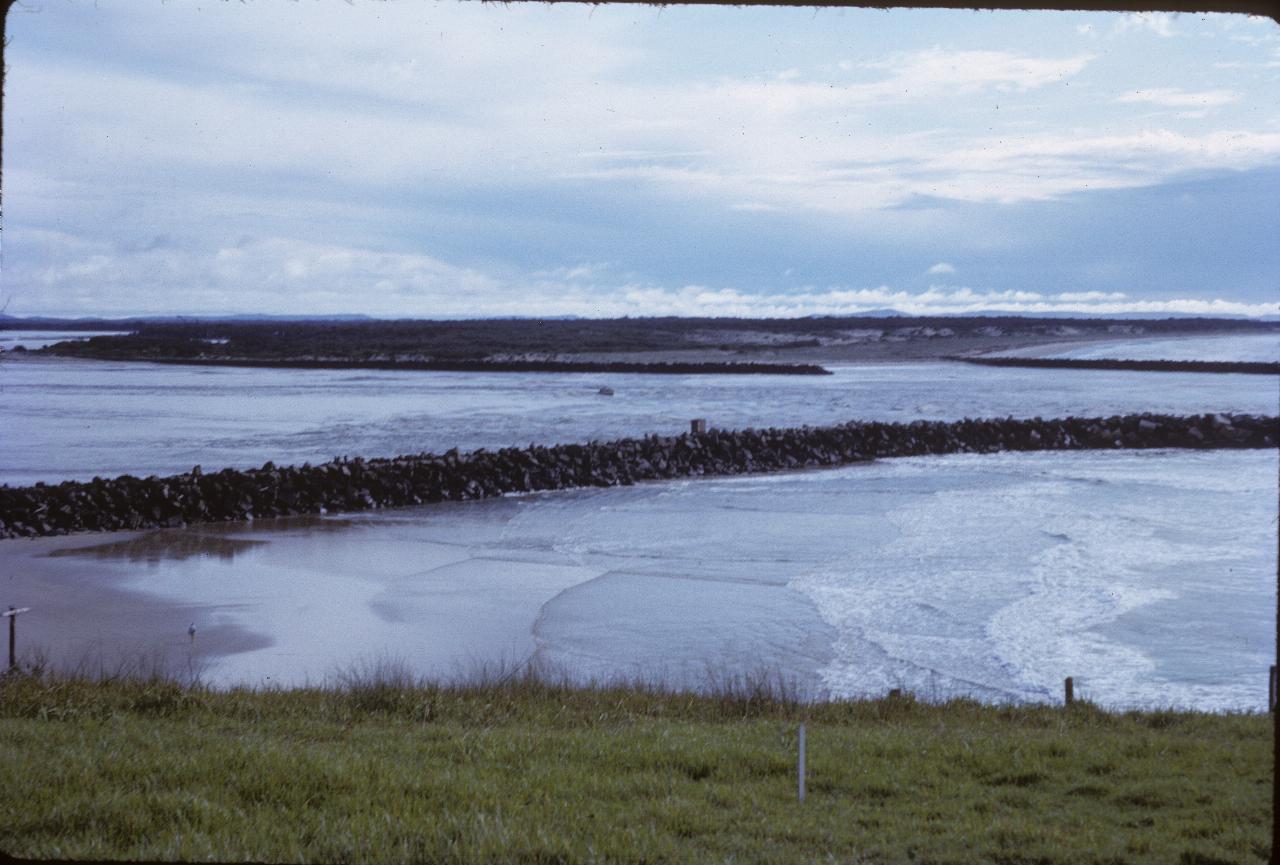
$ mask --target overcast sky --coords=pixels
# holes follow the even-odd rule
[[[1012,312],[1271,314],[1280,306],[1280,29],[1271,20],[1231,16],[611,6],[285,0],[27,0],[10,10],[4,149],[3,299],[10,314],[89,315],[263,313],[361,313],[394,317],[847,314],[889,308],[911,313]]]

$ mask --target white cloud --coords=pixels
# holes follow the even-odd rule
[[[863,64],[872,68],[893,70],[893,74],[884,81],[855,88],[855,92],[866,96],[889,97],[901,94],[913,98],[933,96],[943,93],[971,93],[984,89],[993,89],[1000,92],[1023,91],[1041,87],[1079,74],[1095,56],[1090,54],[1059,58],[1035,57],[1003,51],[977,50],[946,50],[936,47],[925,51],[893,54],[883,60]]]
[[[957,271],[954,266],[946,262],[939,262],[928,268],[927,273],[932,275],[953,274]]]
[[[534,297],[568,313],[643,312],[628,298],[643,295],[663,309],[819,310],[892,305],[884,296],[848,295],[848,289],[765,295],[651,286],[625,272],[647,266],[606,245],[615,221],[568,250],[545,239],[574,232],[592,203],[609,197],[610,210],[675,226],[740,211],[724,224],[803,235],[806,225],[873,246],[896,234],[956,257],[965,247],[933,232],[955,209],[914,205],[934,198],[980,204],[1046,201],[1087,191],[1159,184],[1189,172],[1222,173],[1280,162],[1280,131],[1272,112],[1248,110],[1262,91],[1250,75],[1216,75],[1212,86],[1152,67],[1116,79],[1115,56],[1074,49],[1003,50],[986,36],[931,30],[885,48],[843,37],[814,52],[804,39],[779,36],[777,54],[747,62],[726,48],[676,64],[621,6],[582,15],[564,7],[379,4],[352,9],[344,4],[215,4],[203,11],[105,4],[49,4],[44,42],[32,38],[36,16],[13,28],[8,80],[6,286],[44,290],[74,312],[96,295],[96,311],[185,298],[204,311],[244,311],[269,307],[344,312],[431,315],[528,310]],[[482,271],[421,253],[462,248],[468,230],[511,238],[505,264]],[[907,305],[1123,303],[1124,297],[968,297],[943,287],[940,294],[900,298]],[[1223,63],[1273,57],[1268,46],[1218,39],[1212,58]],[[1118,31],[1174,35],[1169,16],[1136,15],[1116,21]],[[1176,132],[1161,128],[1146,111],[1117,111],[1116,101],[1180,109]],[[18,233],[24,225],[67,228],[65,238]],[[72,31],[112,50],[76,53]],[[992,231],[980,242],[1018,244],[1024,234]],[[262,238],[239,248],[223,241],[246,232]],[[538,249],[538,265],[520,259],[526,249]],[[178,239],[146,249],[162,233]],[[1227,119],[1194,124],[1192,114]]]
[[[908,174],[916,191],[923,192],[928,177],[936,177],[931,194],[960,200],[1010,202],[1047,199],[1088,190],[1129,188],[1153,185],[1190,170],[1242,170],[1276,162],[1280,157],[1280,132],[1255,132],[1243,130],[1222,130],[1199,134],[1182,133],[1164,129],[1150,129],[1128,134],[1104,135],[1039,134],[983,141],[955,149],[945,155],[920,160]]]
[[[564,266],[547,270],[534,271],[532,275],[535,279],[544,280],[559,280],[567,282],[576,282],[605,279],[612,270],[612,265],[608,263],[599,263],[583,262],[569,266]]]
[[[1125,293],[1117,292],[1085,291],[1087,292],[1063,292],[1053,295],[1055,299],[1062,302],[1078,302],[1123,301],[1128,297]]]
[[[1208,108],[1217,107],[1239,101],[1241,97],[1238,93],[1227,90],[1215,90],[1188,92],[1175,88],[1152,88],[1131,91],[1118,97],[1116,101],[1123,103],[1147,103],[1174,108]]]
[[[147,72],[15,62],[9,76],[10,116],[29,106],[55,106],[77,121],[14,124],[13,142],[48,174],[100,182],[102,173],[157,189],[212,169],[367,184],[383,190],[430,190],[441,182],[477,189],[520,183],[634,184],[684,205],[708,203],[744,212],[801,211],[848,215],[894,207],[919,196],[977,202],[1044,200],[1081,191],[1156,184],[1183,171],[1249,167],[1280,158],[1274,135],[1249,129],[1187,132],[1178,139],[1154,129],[1101,134],[1087,125],[1054,134],[1045,127],[971,124],[902,131],[891,127],[889,106],[910,103],[929,113],[957,100],[989,96],[1009,107],[1022,94],[1081,76],[1095,59],[1090,53],[1051,58],[1007,51],[930,48],[841,63],[836,78],[817,80],[798,68],[756,77],[699,77],[651,82],[622,72],[642,54],[614,22],[572,64],[533,63],[534,57],[579,41],[528,12],[532,38],[511,40],[500,33],[501,16],[465,12],[429,50],[400,31],[332,10],[325,13],[356,28],[349,41],[334,45],[330,66],[300,34],[265,27],[257,37],[234,16],[219,14],[220,25],[271,51],[231,49],[251,78],[163,78]],[[1201,109],[1228,104],[1236,93],[1155,88],[1123,94],[1119,100]],[[387,13],[412,33],[415,13],[393,5]],[[382,34],[392,41],[370,68],[368,52]],[[270,10],[248,16],[287,19],[286,13]],[[308,87],[309,99],[296,99],[296,86]]]
[[[917,293],[886,287],[806,287],[793,291],[747,291],[730,286],[687,285],[670,287],[615,272],[606,264],[579,263],[530,273],[481,271],[420,254],[319,244],[288,238],[245,239],[209,250],[186,249],[175,245],[150,246],[130,252],[87,248],[76,240],[64,244],[80,253],[61,264],[38,268],[20,268],[9,276],[14,295],[14,314],[75,314],[90,311],[107,315],[185,313],[222,314],[244,312],[333,314],[359,312],[385,316],[462,317],[473,315],[570,315],[602,317],[650,315],[776,317],[847,315],[888,308],[908,314],[960,314],[984,311],[1035,314],[1183,313],[1252,316],[1280,314],[1280,303],[1246,303],[1215,299],[1134,299],[1122,293],[1093,291],[1050,294],[1026,289],[976,289],[964,286],[933,285]]]
[[[245,239],[213,249],[193,249],[169,245],[122,252],[105,246],[43,266],[10,267],[6,277],[16,305],[28,313],[44,311],[61,314],[95,312],[106,315],[169,312],[235,313],[252,311],[337,313],[368,310],[371,314],[424,316],[475,312],[472,301],[499,291],[505,284],[498,278],[470,268],[451,265],[430,256],[320,244],[288,238]]]
[[[1136,30],[1144,30],[1165,38],[1174,36],[1173,19],[1170,14],[1161,12],[1139,12],[1126,15],[1114,23],[1112,31],[1113,35],[1117,35]]]

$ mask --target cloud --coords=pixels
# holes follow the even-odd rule
[[[1117,97],[1116,101],[1123,103],[1149,103],[1172,108],[1206,108],[1217,107],[1238,101],[1242,98],[1238,93],[1227,90],[1214,90],[1194,92],[1188,92],[1175,88],[1151,88],[1153,89],[1134,90]]]
[[[928,268],[927,273],[933,275],[950,274],[954,274],[956,271],[953,265],[945,262],[939,262]]]
[[[208,50],[203,62],[226,65],[225,76],[159,76],[154,67],[88,66],[70,57],[34,64],[18,55],[9,76],[10,115],[53,104],[76,123],[37,122],[14,125],[12,163],[93,187],[108,182],[161,188],[215,171],[242,175],[241,191],[252,196],[255,176],[365,186],[373,197],[413,190],[431,200],[442,182],[472,190],[498,190],[518,184],[641,188],[677,206],[713,206],[738,211],[857,215],[933,198],[982,203],[1041,201],[1090,190],[1157,184],[1184,171],[1231,169],[1280,158],[1280,150],[1263,131],[1243,129],[1182,132],[1186,147],[1159,140],[1162,130],[1102,134],[1086,125],[1056,133],[1039,123],[1016,130],[1001,125],[926,121],[959,100],[998,96],[1008,113],[1022,95],[1083,76],[1097,57],[1079,52],[1057,57],[1010,51],[934,47],[824,65],[837,73],[820,79],[798,66],[759,76],[694,74],[650,81],[630,67],[646,57],[610,15],[570,65],[533,62],[554,48],[567,48],[582,29],[523,11],[511,18],[466,10],[450,14],[448,31],[424,51],[416,13],[394,5],[385,11],[391,26],[334,9],[317,14],[353,28],[349,40],[324,46],[333,64],[318,64],[315,44],[287,26],[291,14],[272,8],[257,12],[276,26],[245,27],[236,15],[216,13],[217,32],[242,36],[225,59]],[[1234,92],[1154,88],[1118,97],[1200,109],[1228,104]],[[920,129],[896,130],[890,106],[919,105]],[[503,37],[500,25],[514,19],[530,27],[528,38]],[[130,10],[122,20],[155,28],[154,19]],[[383,37],[389,41],[370,66],[368,50]],[[142,38],[117,22],[121,40]],[[165,25],[177,29],[182,16],[167,16]]]
[[[965,286],[934,285],[916,293],[890,287],[808,286],[789,291],[749,291],[726,285],[691,284],[668,286],[615,270],[606,264],[578,263],[537,271],[481,270],[414,253],[315,243],[291,238],[240,239],[206,250],[171,244],[120,251],[56,237],[45,240],[77,252],[55,265],[17,268],[8,281],[14,292],[14,313],[67,315],[88,312],[119,316],[138,314],[226,314],[246,312],[335,314],[359,312],[390,317],[433,317],[573,315],[586,317],[663,316],[802,317],[816,315],[852,315],[885,308],[920,315],[1002,312],[1030,314],[1190,313],[1208,315],[1280,315],[1280,303],[1247,303],[1208,298],[1134,299],[1122,293],[1094,291],[1051,294],[1027,289],[977,289]]]
[[[252,86],[229,86],[219,79],[163,78],[148,70],[82,67],[71,61],[41,64],[17,63],[10,75],[11,113],[21,113],[23,105],[59,105],[75,125],[16,127],[19,147],[52,173],[94,180],[105,169],[123,181],[215,170],[278,176],[288,174],[391,188],[432,187],[442,179],[486,187],[529,180],[640,181],[669,195],[721,197],[740,209],[868,210],[896,204],[913,194],[934,194],[937,189],[903,189],[896,169],[880,170],[889,139],[869,133],[831,135],[825,128],[864,109],[883,115],[888,104],[929,101],[989,91],[1014,95],[1078,74],[1091,57],[1042,58],[997,51],[952,51],[935,48],[862,63],[853,80],[818,82],[797,78],[724,78],[664,83],[616,79],[605,89],[589,78],[601,74],[597,64],[549,74],[542,63],[517,75],[500,62],[483,76],[494,83],[479,101],[473,97],[461,58],[450,68],[433,56],[433,80],[464,82],[458,89],[382,83],[378,100],[351,101],[343,88],[356,87],[339,74],[316,80],[309,99],[299,99],[285,86],[299,79],[312,84],[307,62],[276,58],[269,67],[272,76]],[[938,136],[896,135],[890,143],[908,168],[947,146]],[[856,183],[848,183],[832,165],[866,166]],[[367,93],[376,91],[372,79],[359,85]]]
[[[923,159],[903,173],[916,193],[975,202],[1011,202],[1048,199],[1089,190],[1131,188],[1154,185],[1188,171],[1241,170],[1271,164],[1280,159],[1280,133],[1225,130],[1196,134],[1157,128],[1126,134],[1102,135],[1035,134],[976,142],[943,155]]]
[[[1003,92],[1032,90],[1080,74],[1095,56],[1089,53],[1060,58],[1030,56],[1003,51],[981,50],[948,50],[936,47],[925,51],[892,54],[884,59],[864,64],[869,68],[893,70],[893,74],[881,82],[854,87],[853,92],[861,96],[880,98],[899,95],[911,98],[929,97],[944,93],[972,93],[985,89]]]
[[[707,52],[689,51],[683,19],[646,31],[632,10],[390,4],[377,7],[215,4],[196,16],[189,9],[53,4],[13,22],[7,85],[6,285],[59,298],[69,312],[103,312],[182,300],[208,311],[252,311],[260,305],[413,315],[529,309],[535,296],[568,312],[559,290],[588,313],[607,307],[635,314],[626,292],[649,292],[665,308],[834,308],[844,301],[815,290],[811,301],[710,287],[686,296],[683,283],[746,280],[753,289],[824,242],[824,266],[804,265],[803,280],[908,279],[924,256],[961,256],[968,276],[992,248],[1020,250],[1009,281],[1034,281],[1059,251],[1019,215],[1063,198],[1063,219],[1101,205],[1094,191],[1156,186],[1195,174],[1212,178],[1280,162],[1280,132],[1265,111],[1249,110],[1264,92],[1249,73],[1215,75],[1212,88],[1145,54],[1123,71],[1113,52],[1055,47],[1001,47],[999,28],[967,33],[931,25],[959,17],[917,13],[922,27],[835,38],[789,10],[741,10],[742,27]],[[1269,46],[1219,38],[1203,64],[1272,57]],[[1124,32],[1174,33],[1167,16],[1131,16],[1116,22]],[[1116,102],[1159,106],[1181,112],[1165,129],[1149,112],[1117,110]],[[757,21],[768,24],[770,55],[754,53]],[[962,296],[903,298],[907,304],[962,303]],[[1129,280],[1089,278],[1085,286],[1128,286]],[[1062,36],[1058,22],[1030,32]]]
[[[1077,302],[1124,301],[1128,297],[1125,293],[1117,292],[1085,291],[1087,292],[1063,292],[1053,295],[1055,299],[1062,302]]]
[[[121,250],[77,244],[79,254],[56,258],[56,263],[8,267],[7,282],[18,306],[31,312],[119,315],[189,311],[210,314],[254,311],[336,313],[366,310],[375,315],[408,315],[459,314],[476,309],[469,304],[495,294],[505,285],[500,278],[419,254],[390,252],[275,237],[234,241],[212,249],[181,247],[171,243]]]
[[[1139,12],[1128,14],[1117,20],[1112,29],[1112,35],[1118,35],[1132,31],[1148,31],[1166,39],[1175,35],[1172,16],[1167,13]]]
[[[800,120],[809,113],[871,108],[881,109],[887,105],[925,102],[954,95],[975,95],[982,92],[1021,93],[1078,75],[1094,57],[1086,53],[1063,58],[1031,56],[1002,51],[954,50],[935,48],[913,52],[892,52],[874,60],[837,64],[836,68],[850,74],[843,78],[800,80],[799,73],[767,78],[726,77],[692,87],[685,85],[667,90],[659,100],[662,109],[704,124],[709,116],[731,124],[740,118],[756,127],[762,121]],[[864,80],[867,70],[873,73],[871,80]]]
[[[583,262],[569,266],[564,266],[551,269],[534,271],[532,275],[535,279],[544,280],[561,280],[567,282],[578,282],[596,280],[608,277],[613,268],[610,263],[599,263]]]

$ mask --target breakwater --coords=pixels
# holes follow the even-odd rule
[[[1143,414],[1103,418],[999,419],[898,423],[856,421],[836,426],[705,431],[674,436],[649,436],[611,441],[402,456],[382,459],[338,458],[323,464],[280,468],[269,462],[258,469],[203,472],[198,466],[183,475],[140,478],[130,476],[27,487],[0,486],[0,538],[148,528],[313,513],[352,511],[577,487],[626,485],[641,481],[708,475],[727,475],[843,465],[884,457],[1013,451],[1139,448],[1274,448],[1280,440],[1280,417],[1245,415],[1176,416]]]
[[[946,359],[987,366],[1068,369],[1110,370],[1172,372],[1230,373],[1280,375],[1280,363],[1260,361],[1201,361],[1044,358],[953,356]]]

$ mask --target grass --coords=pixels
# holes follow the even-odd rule
[[[727,680],[700,696],[638,684],[574,688],[534,674],[495,674],[465,683],[430,684],[385,661],[354,668],[330,686],[290,690],[215,690],[154,676],[10,675],[0,685],[0,733],[6,780],[0,787],[0,849],[13,856],[65,859],[586,863],[594,862],[1049,863],[1245,863],[1266,861],[1270,851],[1271,719],[1266,715],[1214,715],[1175,711],[1110,713],[1093,706],[990,706],[962,700],[933,705],[906,698],[806,704],[767,677]],[[796,726],[808,724],[808,801],[796,802]]]

